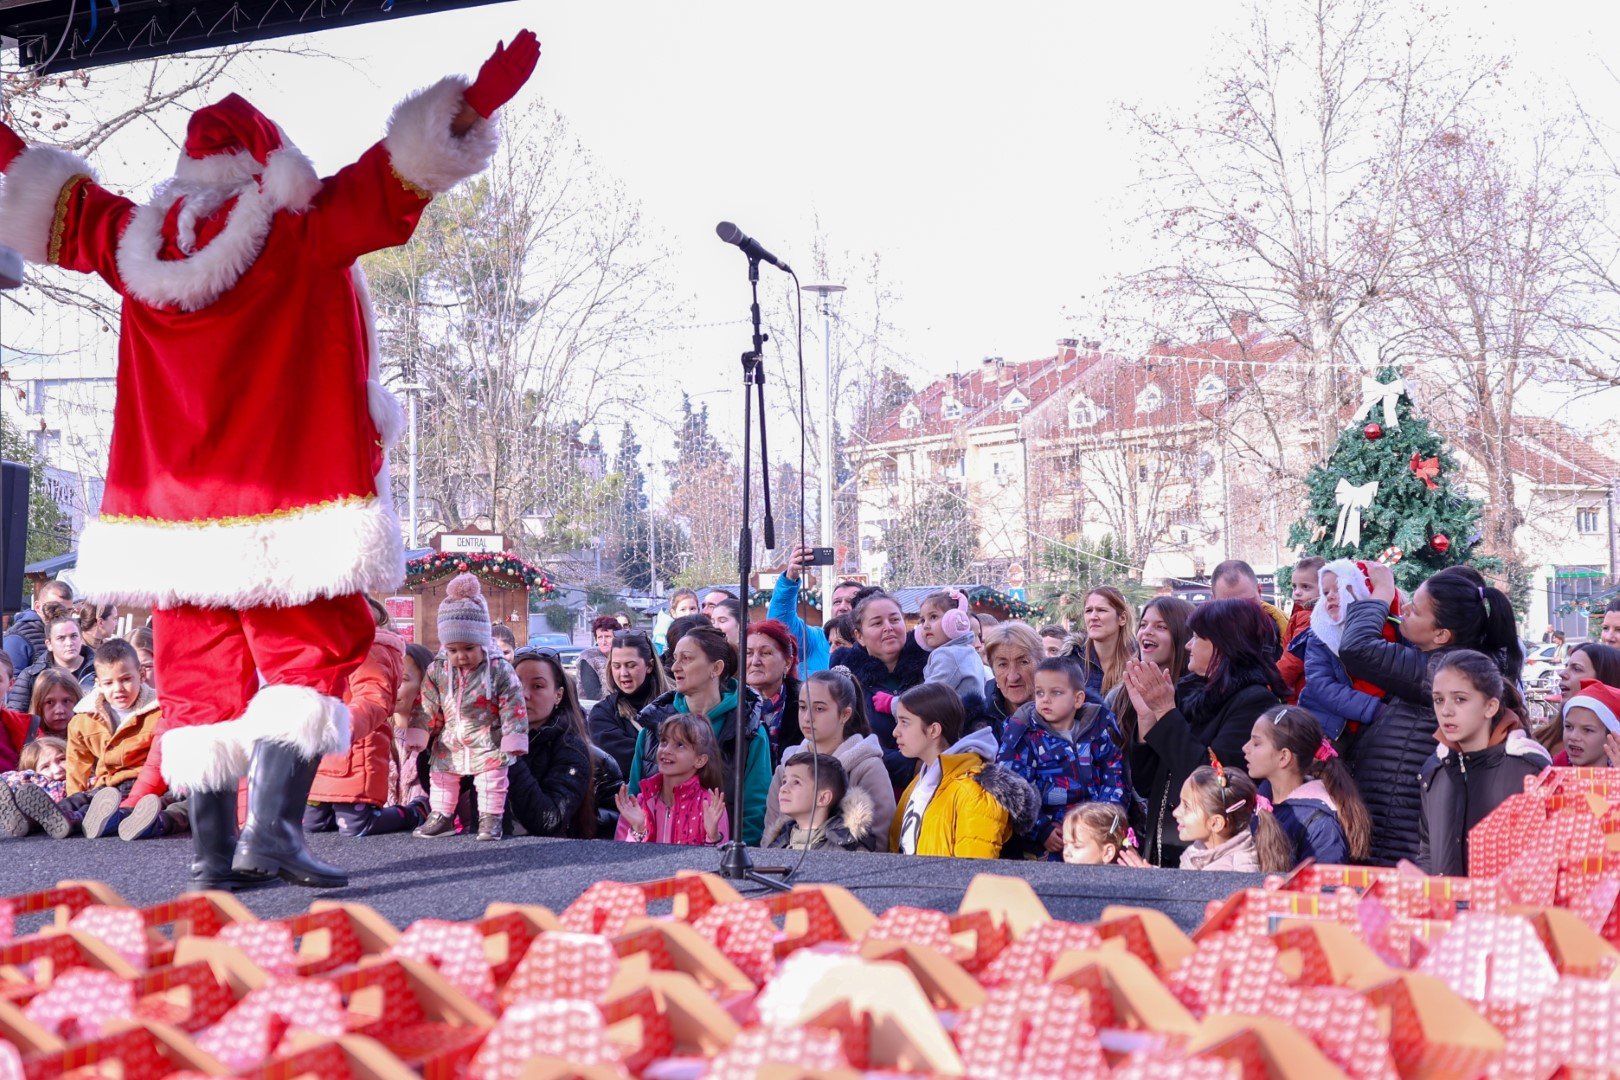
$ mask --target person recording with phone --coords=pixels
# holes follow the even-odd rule
[[[830,569],[834,561],[832,548],[798,547],[791,552],[784,572],[776,579],[766,617],[780,621],[798,641],[800,679],[828,668],[830,649],[823,628],[807,625],[799,614],[799,600],[803,568],[807,566],[822,566]],[[854,598],[863,586],[860,582],[844,580],[834,588],[832,610],[823,613],[823,623],[837,617],[848,614],[853,608]]]

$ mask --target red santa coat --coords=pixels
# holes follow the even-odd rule
[[[79,547],[78,582],[85,595],[128,605],[243,608],[300,605],[316,598],[395,588],[404,576],[403,542],[387,484],[384,441],[398,435],[398,407],[377,383],[369,307],[354,262],[361,254],[407,242],[430,196],[483,169],[496,148],[495,126],[484,120],[459,139],[449,133],[466,81],[449,78],[406,100],[394,113],[385,138],[336,175],[319,181],[307,159],[288,145],[257,171],[250,160],[183,160],[183,168],[198,179],[241,183],[222,230],[182,259],[159,259],[160,248],[192,248],[204,214],[175,199],[198,194],[177,181],[140,206],[99,186],[86,162],[58,150],[32,146],[12,163],[0,194],[0,238],[31,260],[100,275],[123,297],[113,436],[101,517],[86,526]]]

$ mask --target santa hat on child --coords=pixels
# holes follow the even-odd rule
[[[301,210],[309,206],[322,185],[311,162],[286,137],[283,131],[245,99],[235,93],[199,110],[189,119],[186,140],[175,169],[175,178],[186,184],[233,185],[256,179],[260,188],[277,207]]]
[[[440,605],[437,615],[438,634],[441,645],[460,644],[474,645],[487,649],[492,647],[490,615],[477,578],[472,573],[461,573],[451,580],[446,590],[446,598]]]
[[[1564,704],[1565,713],[1574,708],[1584,708],[1593,712],[1608,731],[1620,734],[1620,689],[1616,689],[1596,680],[1587,680],[1582,683],[1578,692]]]

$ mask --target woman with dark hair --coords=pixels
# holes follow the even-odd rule
[[[621,775],[629,772],[639,730],[639,718],[642,711],[666,690],[664,670],[654,652],[651,636],[643,630],[624,630],[614,634],[609,652],[610,692],[591,708],[587,721],[588,734],[593,744],[613,759]]]
[[[1178,867],[1183,848],[1172,813],[1183,784],[1196,768],[1208,764],[1211,751],[1223,765],[1240,769],[1245,765],[1243,750],[1257,717],[1280,702],[1285,689],[1268,651],[1275,639],[1275,625],[1262,608],[1247,599],[1209,601],[1194,608],[1188,620],[1187,675],[1174,682],[1168,670],[1151,660],[1130,660],[1126,668],[1126,685],[1141,746],[1131,754],[1135,785],[1147,798],[1148,814],[1145,855],[1155,865]]]
[[[528,750],[510,767],[507,810],[510,820],[531,836],[590,838],[597,836],[597,807],[592,754],[576,692],[554,651],[526,647],[514,653],[515,669],[522,689],[529,726]],[[621,779],[609,785],[609,792],[617,791]]]
[[[696,613],[678,617],[670,623],[665,635],[662,659],[666,674],[673,674],[673,654],[676,645],[682,637],[693,629],[700,626],[712,626],[712,622],[707,614]]]
[[[915,764],[899,752],[894,737],[893,700],[905,691],[922,684],[929,655],[909,632],[899,603],[887,593],[876,589],[863,592],[851,612],[858,644],[834,651],[829,665],[847,667],[865,690],[867,720],[884,749],[885,765],[897,792],[909,781]]]
[[[1584,642],[1573,647],[1560,674],[1560,685],[1562,697],[1566,700],[1576,695],[1585,682],[1596,681],[1611,687],[1620,688],[1620,649],[1595,642]]]
[[[1382,634],[1397,593],[1391,568],[1374,562],[1366,568],[1372,596],[1351,604],[1343,622],[1340,657],[1347,674],[1382,688],[1385,697],[1374,721],[1360,734],[1349,763],[1374,823],[1370,862],[1385,865],[1417,858],[1419,821],[1422,815],[1420,785],[1414,781],[1436,749],[1436,718],[1432,695],[1432,672],[1437,662],[1454,649],[1469,649],[1488,656],[1509,684],[1517,684],[1524,658],[1510,601],[1503,592],[1487,585],[1478,571],[1462,566],[1445,567],[1417,588],[1400,622],[1401,642],[1389,642]]]
[[[709,720],[721,751],[729,821],[739,824],[736,833],[746,845],[759,845],[763,832],[766,796],[772,773],[769,738],[762,723],[763,705],[758,695],[738,682],[738,656],[722,632],[711,625],[696,625],[678,639],[671,650],[673,690],[659,697],[642,710],[628,781],[629,790],[638,792],[642,781],[658,772],[658,729],[665,718],[676,713],[702,715]],[[744,774],[742,792],[736,791],[735,747],[739,693],[743,703]]]
[[[581,699],[596,702],[606,696],[612,686],[608,668],[608,657],[613,637],[620,629],[619,621],[614,615],[600,615],[592,621],[593,644],[580,653],[578,668],[579,677],[578,686]]]
[[[709,617],[713,625],[721,630],[734,647],[738,647],[738,635],[742,619],[742,606],[739,600],[727,596],[716,599],[710,607]]]
[[[763,705],[762,719],[770,736],[774,758],[780,758],[784,749],[800,742],[803,737],[799,727],[799,702],[802,686],[796,674],[798,663],[796,638],[779,620],[769,619],[750,624],[745,669],[745,683],[761,698]]]

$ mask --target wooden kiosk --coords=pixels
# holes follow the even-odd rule
[[[409,642],[418,642],[436,653],[440,646],[437,634],[437,612],[451,578],[461,572],[473,572],[478,578],[494,624],[509,625],[520,646],[527,640],[530,593],[549,595],[555,588],[547,574],[508,551],[508,539],[500,534],[465,530],[455,533],[442,533],[434,538],[432,554],[408,561],[405,583],[400,593],[384,599],[393,620],[393,629]]]

